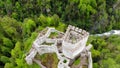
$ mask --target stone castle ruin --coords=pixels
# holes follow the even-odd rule
[[[81,60],[79,66],[75,68],[82,68],[86,66],[88,68],[92,68],[92,63],[91,52],[89,51],[92,46],[90,43],[87,47],[86,44],[87,40],[89,36],[89,33],[84,30],[80,29],[77,27],[76,27],[69,25],[65,33],[59,31],[54,28],[50,28],[48,27],[41,31],[37,38],[36,39],[33,43],[32,47],[29,52],[29,53],[26,57],[25,59],[28,64],[33,64],[31,63],[35,62],[43,68],[47,68],[44,66],[43,66],[39,60],[35,59],[36,54],[38,53],[40,55],[47,53],[56,53],[57,56],[59,60],[58,64],[58,68],[72,68],[71,65],[76,59],[76,58],[80,58]],[[66,63],[65,63],[62,61],[66,60]]]

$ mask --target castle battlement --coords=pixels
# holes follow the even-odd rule
[[[70,64],[72,59],[73,61],[77,56],[81,56],[81,57],[85,58],[85,57],[88,58],[88,62],[89,62],[87,66],[88,68],[92,68],[92,63],[91,52],[89,52],[90,48],[92,47],[91,45],[86,47],[86,43],[89,36],[89,33],[87,31],[80,29],[77,27],[69,25],[65,33],[59,31],[54,28],[50,28],[48,27],[41,31],[36,39],[33,43],[32,48],[31,48],[29,53],[26,57],[25,59],[28,64],[32,64],[34,62],[38,63],[41,67],[45,68],[47,68],[38,62],[41,62],[35,59],[36,54],[43,55],[41,54],[50,53],[56,53],[59,60],[58,67],[59,68],[70,68],[69,64]],[[62,62],[65,60],[68,62],[66,63]],[[87,54],[87,57],[86,56]]]
[[[82,52],[82,51],[85,47],[88,37],[89,37],[89,33],[84,30],[80,29],[77,27],[76,27],[69,25],[63,40],[62,49],[63,47],[63,54],[69,58],[72,59],[76,56],[81,52]]]

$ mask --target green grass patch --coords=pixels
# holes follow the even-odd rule
[[[40,60],[42,64],[48,68],[57,68],[58,63],[58,59],[56,53],[48,53],[41,55],[38,54],[34,57],[39,60]]]
[[[49,38],[53,38],[58,36],[58,33],[56,32],[51,32],[50,36],[49,37]]]
[[[73,65],[78,65],[80,62],[80,58],[79,58],[73,62]]]

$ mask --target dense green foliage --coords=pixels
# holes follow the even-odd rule
[[[57,15],[52,15],[54,16],[47,17],[43,15],[40,15],[39,17],[34,20],[34,19],[27,18],[22,22],[20,22],[14,19],[7,16],[1,17],[0,18],[0,67],[4,68],[2,67],[4,66],[6,68],[31,68],[36,67],[38,68],[38,65],[37,64],[29,65],[25,62],[25,59],[24,61],[26,55],[29,51],[31,47],[32,43],[35,39],[40,31],[47,26],[51,27],[55,27],[57,29],[61,31],[64,31],[66,27],[66,25],[62,23]]]
[[[32,0],[1,0],[0,3],[0,16],[8,15],[9,16],[19,21],[24,21],[25,18],[32,18],[36,19],[41,14],[42,14],[46,16],[53,16],[53,18],[54,19],[50,21],[52,22],[57,22],[58,17],[67,24],[71,24],[87,30],[93,33],[99,33],[113,29],[120,29],[120,11],[119,7],[120,1],[118,0],[65,0]],[[43,21],[44,25],[45,27],[46,22],[47,21]],[[56,23],[54,23],[55,26],[59,25]],[[44,17],[40,16],[40,18],[44,19]],[[55,14],[58,14],[54,16],[53,15]]]
[[[0,0],[0,68],[4,68],[2,67],[9,68],[36,68],[40,67],[36,64],[30,65],[26,64],[25,60],[24,60],[26,55],[30,49],[33,41],[34,41],[38,34],[41,30],[48,26],[51,27],[55,27],[56,29],[64,32],[68,24],[74,25],[86,30],[90,32],[91,33],[100,33],[111,30],[112,29],[120,29],[120,6],[119,8],[120,1],[118,0]],[[93,44],[92,55],[94,64],[94,68],[119,68],[120,66],[120,54],[119,56],[120,50],[120,37],[118,36],[111,36],[110,38],[104,37],[103,36],[102,38],[93,36],[89,38],[89,42],[87,43],[91,43]],[[46,62],[48,61],[44,60],[42,60]]]
[[[93,68],[120,68],[120,64],[119,59],[120,61],[120,54],[119,56],[120,50],[120,36],[113,35],[113,36],[108,37],[110,38],[106,37],[98,37],[92,36],[90,37],[88,42],[93,44],[92,54],[93,62]]]

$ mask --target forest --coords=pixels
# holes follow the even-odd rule
[[[24,59],[26,55],[30,49],[33,41],[34,41],[38,34],[41,30],[48,26],[51,27],[55,27],[56,29],[64,32],[67,26],[70,24],[86,30],[92,34],[101,33],[112,30],[120,30],[120,1],[118,0],[0,0],[0,68],[39,68],[39,65],[36,64],[30,65],[27,64]],[[114,35],[113,36],[107,37],[102,37],[90,36],[87,43],[91,43],[93,46],[92,51],[91,49],[93,61],[93,68],[120,68],[120,54],[119,56],[120,50],[120,36]]]

